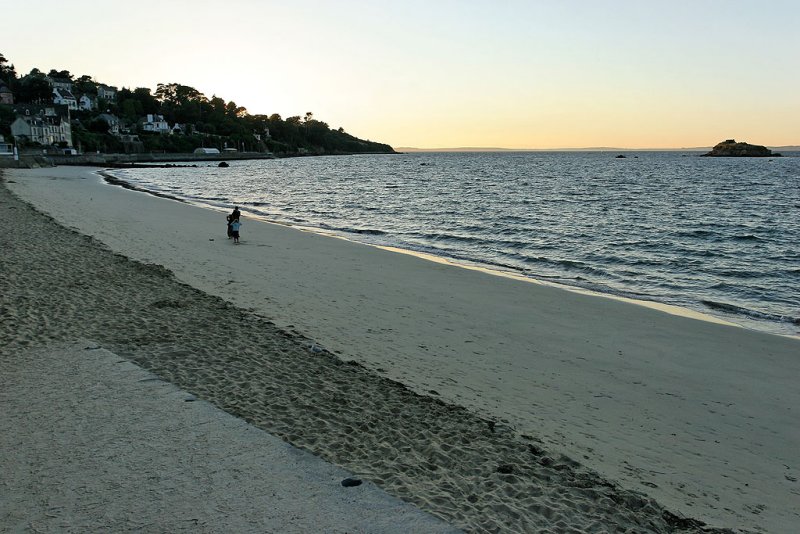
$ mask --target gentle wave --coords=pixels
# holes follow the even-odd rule
[[[746,234],[748,235],[736,235],[732,236],[733,241],[734,240],[741,241],[760,241],[763,239],[759,237],[751,234]]]
[[[379,236],[386,235],[386,232],[380,231],[382,230],[370,229],[344,228],[343,228],[338,230],[340,230],[345,232],[363,235],[375,235]]]
[[[732,314],[773,321],[783,322],[800,325],[800,318],[782,315],[775,315],[745,308],[731,304],[706,300],[701,300],[701,303],[711,309],[721,311]]]

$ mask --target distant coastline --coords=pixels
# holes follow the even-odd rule
[[[408,153],[413,152],[618,152],[622,151],[633,152],[707,152],[714,147],[708,146],[706,147],[651,148],[596,147],[568,148],[511,148],[489,147],[462,147],[438,148],[395,147],[396,152],[404,152]],[[796,152],[800,151],[800,145],[789,145],[787,146],[767,146],[770,150],[789,152]]]

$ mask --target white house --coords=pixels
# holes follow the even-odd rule
[[[269,130],[269,128],[265,127],[263,129],[263,137],[267,139],[271,138]],[[254,130],[253,132],[253,136],[256,140],[261,141],[262,141],[262,134],[258,133]]]
[[[172,131],[162,115],[154,114],[147,114],[142,123],[142,129],[147,132],[154,132],[164,134],[168,134]]]
[[[18,141],[24,141],[46,145],[52,145],[60,143],[65,143],[67,147],[72,147],[71,129],[69,111],[68,107],[62,107],[60,111],[52,107],[44,108],[26,107],[18,108],[17,118],[11,123],[11,134]]]
[[[98,94],[98,98],[103,99],[108,101],[112,101],[116,99],[117,88],[113,86],[108,86],[104,84],[100,84],[97,88]]]
[[[78,104],[77,100],[72,93],[68,90],[62,88],[54,87],[52,91],[53,93],[53,103],[57,105],[65,105],[71,110],[78,110]]]
[[[54,78],[46,75],[46,79],[50,85],[54,88],[63,89],[70,92],[73,90],[73,84],[71,80],[67,78]]]
[[[80,110],[90,111],[97,108],[97,102],[95,98],[87,94],[83,94],[78,100],[78,106]]]

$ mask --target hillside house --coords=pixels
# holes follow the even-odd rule
[[[92,96],[87,94],[83,94],[78,100],[78,108],[85,111],[89,111],[97,109],[97,100]]]
[[[72,93],[73,90],[73,83],[71,79],[65,78],[58,78],[47,76],[45,78],[53,89],[62,89]]]
[[[19,142],[38,143],[45,146],[63,144],[68,147],[72,147],[72,138],[69,109],[67,106],[52,107],[20,106],[16,110],[17,118],[11,123],[11,131],[13,138]]]
[[[0,104],[13,105],[14,101],[13,94],[8,86],[4,82],[0,81]]]
[[[69,90],[61,88],[54,87],[52,91],[53,93],[53,103],[57,105],[65,105],[71,110],[78,110],[78,102],[74,95]]]
[[[107,113],[103,113],[97,116],[98,120],[102,120],[108,124],[108,132],[115,136],[120,136],[120,120],[115,116],[111,114]]]
[[[152,132],[164,134],[168,134],[172,131],[162,115],[154,114],[148,114],[145,118],[140,121],[143,131],[148,132]]]
[[[97,88],[97,95],[99,99],[103,99],[109,101],[114,101],[116,98],[117,88],[112,86],[108,86],[104,84],[100,84]]]
[[[120,140],[124,143],[139,143],[141,142],[138,136],[139,135],[127,133],[124,133],[120,135]]]

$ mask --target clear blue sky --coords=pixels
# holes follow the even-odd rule
[[[224,2],[146,0],[134,3],[61,2],[43,1],[5,5],[0,50],[21,72],[58,68],[116,86],[155,88],[158,83],[179,82],[247,107],[251,113],[278,113],[285,117],[313,112],[317,118],[356,135],[400,146],[431,147],[479,146],[533,148],[596,146],[655,147],[707,146],[729,137],[765,145],[800,144],[800,2],[784,0],[606,1],[555,0],[529,1],[285,1],[231,0]]]

